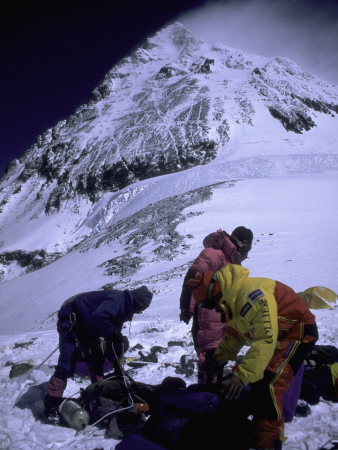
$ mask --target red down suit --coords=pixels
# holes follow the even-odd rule
[[[221,313],[214,310],[210,310],[202,308],[197,308],[195,300],[190,290],[184,295],[182,290],[180,305],[181,310],[190,313],[193,317],[192,334],[196,351],[198,356],[198,381],[201,385],[208,381],[215,381],[216,373],[212,374],[212,366],[209,367],[209,358],[206,362],[206,357],[207,351],[214,351],[217,347],[220,341],[225,337],[227,326],[221,319]],[[237,262],[240,264],[240,260],[235,246],[230,239],[225,236],[221,229],[206,236],[203,241],[204,250],[199,255],[189,269],[186,279],[190,277],[188,274],[193,274],[197,272],[212,271],[216,271],[229,264]],[[211,356],[210,361],[214,360]],[[214,379],[210,380],[210,376]]]

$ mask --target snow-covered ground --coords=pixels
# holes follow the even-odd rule
[[[187,244],[186,249],[172,260],[142,266],[132,279],[136,283],[144,282],[155,294],[150,308],[126,326],[125,331],[130,340],[130,348],[139,342],[146,354],[155,344],[167,348],[168,353],[158,354],[158,363],[151,363],[137,370],[125,367],[136,381],[160,383],[165,376],[181,376],[190,384],[196,382],[196,373],[189,377],[177,373],[176,369],[183,354],[194,357],[190,334],[190,327],[179,321],[179,296],[186,264],[201,252],[203,236],[220,227],[230,232],[239,224],[252,228],[255,237],[253,248],[245,264],[252,276],[262,276],[277,279],[300,291],[315,285],[324,286],[338,292],[337,270],[338,256],[337,234],[338,180],[336,170],[317,174],[314,166],[314,173],[285,175],[263,178],[242,179],[231,185],[214,186],[210,199],[184,209],[185,220],[178,225],[177,230]],[[52,373],[58,356],[57,351],[39,369],[32,372],[28,377],[9,378],[12,363],[25,362],[39,366],[58,345],[55,317],[55,313],[66,298],[75,293],[100,288],[110,280],[97,267],[117,250],[113,240],[111,244],[84,252],[73,252],[43,269],[8,281],[0,285],[1,310],[0,327],[0,449],[112,449],[118,441],[105,438],[103,431],[89,427],[76,435],[75,430],[44,424],[34,418],[31,408],[16,408],[13,403],[33,386],[46,382]],[[338,432],[338,403],[320,402],[307,418],[295,418],[293,422],[286,425],[285,433],[288,438],[283,449],[317,449]],[[330,309],[314,311],[320,331],[319,343],[338,345],[338,304]],[[77,379],[70,382],[65,395],[72,395],[89,382]],[[167,345],[171,341],[183,341],[183,346]],[[137,351],[128,351],[127,357],[137,356]],[[151,247],[144,246],[143,252],[151,252]],[[42,399],[37,401],[36,408],[41,408]]]

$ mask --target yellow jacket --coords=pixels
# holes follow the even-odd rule
[[[276,348],[280,348],[282,344],[288,344],[292,341],[306,341],[304,334],[304,324],[315,324],[315,318],[304,301],[289,287],[277,281],[270,279],[249,277],[249,271],[241,266],[231,264],[216,272],[217,277],[222,293],[222,297],[219,303],[227,317],[228,329],[227,335],[220,343],[215,353],[215,357],[220,365],[229,360],[235,360],[240,349],[245,345],[250,346],[241,363],[236,367],[234,372],[244,384],[255,382],[262,378],[263,374],[274,354]]]

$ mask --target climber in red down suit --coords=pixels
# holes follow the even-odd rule
[[[203,241],[204,250],[200,254],[189,269],[184,279],[180,301],[180,310],[181,308],[180,320],[188,324],[193,316],[192,335],[198,358],[198,383],[203,384],[217,381],[217,374],[214,363],[213,354],[221,340],[225,337],[227,327],[226,323],[222,322],[220,312],[203,308],[197,308],[196,303],[190,288],[185,282],[190,278],[194,278],[197,272],[203,272],[209,270],[216,271],[231,263],[239,264],[247,258],[252,245],[253,237],[252,231],[243,226],[238,226],[230,235],[221,229],[206,236]]]

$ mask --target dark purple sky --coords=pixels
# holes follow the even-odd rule
[[[198,36],[210,41],[219,40],[228,45],[266,56],[288,56],[314,74],[337,84],[338,18],[338,0],[10,0],[2,0],[0,8],[0,76],[1,102],[0,131],[0,178],[4,173],[6,164],[14,158],[19,158],[35,141],[38,135],[73,113],[78,106],[88,101],[91,92],[115,64],[143,41],[148,34],[156,31],[173,20],[179,20]]]
[[[38,0],[2,0],[0,8],[0,82],[1,96],[0,139],[0,178],[4,173],[6,164],[16,157],[20,157],[35,141],[37,136],[74,112],[78,106],[88,101],[92,90],[97,86],[107,72],[124,56],[147,36],[175,18],[182,12],[212,2],[202,0]]]

